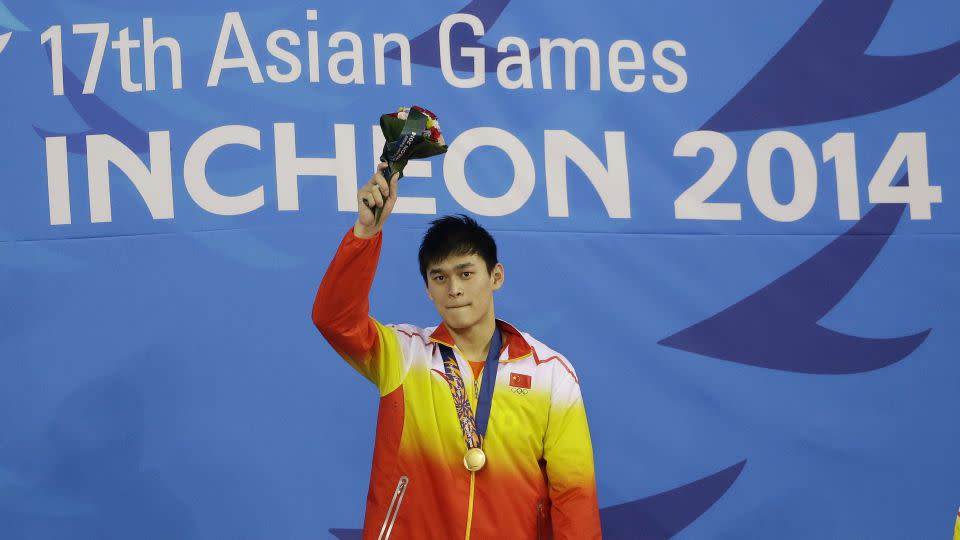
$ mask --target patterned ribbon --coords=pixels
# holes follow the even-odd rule
[[[477,405],[477,415],[473,413],[465,388],[462,375],[457,362],[452,348],[444,344],[439,344],[444,364],[444,370],[460,423],[466,445],[469,449],[481,447],[488,423],[500,352],[502,345],[502,337],[498,328],[493,336],[485,363],[483,374],[483,382]]]
[[[444,354],[444,368],[447,380],[455,406],[464,438],[468,448],[481,447],[482,440],[476,429],[476,422],[465,388],[461,372],[452,351],[450,355]]]

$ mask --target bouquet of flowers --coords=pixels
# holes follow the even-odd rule
[[[385,114],[380,117],[380,126],[386,142],[379,160],[388,163],[389,169],[388,179],[397,172],[401,174],[409,159],[425,159],[446,152],[447,148],[436,115],[427,109],[417,106],[399,108],[397,112]]]
[[[380,126],[386,142],[379,160],[389,165],[385,175],[388,180],[398,172],[402,179],[404,167],[410,159],[423,159],[444,153],[447,149],[436,114],[426,109],[418,106],[402,107],[397,112],[380,115]],[[377,208],[375,215],[378,222],[382,209]]]

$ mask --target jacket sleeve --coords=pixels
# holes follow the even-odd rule
[[[554,376],[553,394],[544,441],[544,454],[551,507],[551,519],[554,540],[577,539],[601,539],[601,529],[595,479],[592,445],[579,383],[569,363],[562,359]]]
[[[375,384],[382,395],[388,394],[401,384],[405,367],[403,355],[397,333],[393,328],[381,324],[369,316],[369,296],[376,270],[382,243],[382,233],[368,239],[356,237],[351,229],[345,235],[318,288],[312,311],[312,318],[315,325],[328,342],[346,361],[366,378]]]

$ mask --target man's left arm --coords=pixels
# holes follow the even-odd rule
[[[551,518],[554,539],[601,539],[601,532],[595,480],[592,445],[579,383],[575,373],[566,360],[559,357],[554,378],[551,405],[544,442],[544,459],[546,463],[548,487],[551,504]]]

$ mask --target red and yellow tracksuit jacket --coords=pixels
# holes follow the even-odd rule
[[[545,538],[587,540],[601,537],[591,441],[577,376],[569,362],[560,354],[505,322],[496,321],[504,339],[484,446],[487,466],[473,474],[462,465],[466,446],[446,378],[438,342],[452,346],[474,411],[477,406],[473,373],[443,325],[424,329],[409,325],[384,325],[368,316],[368,297],[379,257],[382,235],[363,240],[347,232],[319,287],[313,309],[313,322],[337,352],[355,369],[377,386],[381,397],[363,533],[363,539],[534,539]]]

